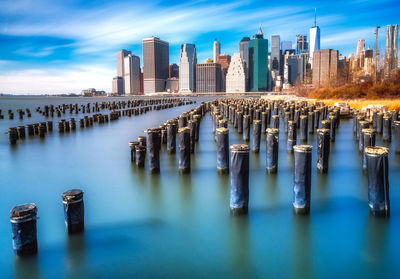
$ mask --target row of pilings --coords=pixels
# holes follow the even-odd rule
[[[199,139],[201,121],[209,107],[209,103],[202,102],[201,104],[187,111],[172,119],[170,119],[158,127],[153,128],[149,128],[144,132],[148,135],[139,136],[136,141],[129,141],[131,162],[140,168],[144,168],[147,155],[148,167],[150,173],[155,174],[160,172],[160,150],[165,147],[169,155],[177,153],[179,154],[178,168],[180,173],[190,173],[191,169],[191,154],[194,154],[195,146]]]
[[[93,106],[93,111],[98,111],[98,108],[114,109],[107,114],[96,113],[92,115],[86,115],[78,119],[79,127],[80,129],[92,127],[96,123],[101,124],[117,120],[122,116],[126,116],[129,117],[143,114],[153,110],[162,110],[185,105],[193,104],[196,101],[176,98],[170,99],[137,100],[135,100],[124,102],[104,102],[100,104],[96,102]],[[11,127],[8,132],[10,144],[16,144],[18,140],[24,140],[27,134],[29,137],[38,136],[41,138],[45,138],[46,134],[53,131],[53,121],[46,121],[44,122],[29,124],[25,126]],[[78,125],[74,117],[69,119],[62,119],[55,125],[59,134],[68,133],[72,131],[75,131]],[[73,110],[74,106],[70,105],[61,106],[61,108],[69,108]],[[50,110],[51,106],[45,106],[45,111]],[[85,106],[90,112],[90,103]]]
[[[327,173],[329,168],[330,145],[335,143],[336,134],[340,125],[340,109],[336,107],[329,107],[320,102],[313,104],[302,102],[269,101],[261,99],[224,99],[215,101],[211,104],[210,109],[217,148],[217,172],[222,173],[230,173],[230,206],[232,214],[244,214],[248,213],[249,187],[249,160],[250,150],[259,153],[261,141],[261,133],[265,133],[266,159],[266,173],[273,175],[278,172],[279,129],[283,129],[287,139],[286,151],[294,154],[293,192],[293,211],[298,214],[308,214],[310,210],[311,198],[311,185],[312,153],[313,146],[308,139],[309,134],[317,133],[317,156],[316,165],[318,172]],[[368,178],[368,199],[370,210],[373,215],[388,216],[390,211],[388,176],[388,149],[384,147],[373,147],[375,131],[373,127],[382,127],[381,131],[383,140],[391,140],[392,129],[394,129],[396,152],[400,141],[399,125],[397,112],[391,112],[384,115],[371,113],[371,120],[367,122],[364,114],[356,111],[354,115],[354,127],[355,137],[359,142],[359,148],[363,155],[363,161],[359,166],[366,171]],[[237,144],[229,146],[229,133],[227,121],[242,137],[244,144]]]

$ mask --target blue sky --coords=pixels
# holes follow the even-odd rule
[[[400,1],[366,1],[362,0],[350,1],[244,1],[240,0],[222,1],[152,1],[114,1],[102,0],[90,1],[68,0],[0,0],[0,92],[7,93],[31,94],[79,92],[88,87],[110,91],[112,77],[116,75],[116,62],[115,53],[123,47],[142,57],[141,39],[154,35],[170,43],[170,63],[178,63],[180,44],[185,43],[196,43],[199,62],[212,56],[212,45],[215,37],[221,42],[221,53],[232,54],[238,51],[238,44],[242,37],[254,35],[261,24],[266,39],[272,34],[281,34],[281,40],[290,40],[294,43],[297,34],[309,34],[309,28],[313,25],[314,7],[318,9],[317,23],[321,29],[321,48],[337,48],[344,56],[355,51],[358,38],[366,39],[366,46],[375,47],[375,26],[380,24],[379,48],[383,50],[385,41],[385,25],[399,23]]]

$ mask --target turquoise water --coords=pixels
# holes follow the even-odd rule
[[[164,147],[161,153],[161,174],[152,175],[131,165],[128,142],[137,138],[146,128],[155,127],[196,105],[184,106],[131,117],[123,117],[114,122],[60,135],[56,129],[44,139],[28,138],[11,148],[5,133],[9,127],[20,125],[15,109],[31,107],[33,118],[24,120],[24,124],[37,122],[43,119],[34,108],[45,103],[83,103],[102,99],[40,98],[1,98],[0,108],[7,119],[7,109],[14,109],[15,120],[0,120],[0,248],[0,278],[130,278],[135,277],[210,278],[338,278],[395,278],[400,276],[400,186],[400,155],[395,155],[390,145],[389,172],[391,215],[388,220],[370,217],[367,201],[367,180],[361,169],[361,161],[357,142],[353,140],[351,120],[342,120],[335,143],[331,147],[330,167],[328,175],[317,174],[316,169],[316,148],[313,152],[312,193],[310,216],[294,216],[292,210],[293,155],[286,153],[286,135],[281,131],[280,138],[279,166],[277,175],[267,175],[265,171],[265,139],[263,135],[260,154],[250,153],[250,199],[248,216],[232,217],[229,211],[229,175],[217,175],[215,146],[210,115],[206,114],[201,123],[200,140],[192,157],[192,171],[190,175],[179,175],[177,167],[178,155],[168,155]],[[36,258],[16,259],[12,250],[9,211],[16,204],[35,202],[38,208],[38,234],[39,252]],[[72,188],[82,188],[85,193],[85,234],[69,238],[65,231],[61,193]],[[241,136],[230,126],[230,143],[242,143]],[[308,143],[316,146],[316,135],[309,137]],[[382,143],[379,135],[377,145]]]

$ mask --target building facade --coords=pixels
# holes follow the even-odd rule
[[[180,57],[179,76],[180,76],[179,81],[179,92],[191,92],[195,91],[195,73],[197,61],[196,49],[194,44],[182,44],[181,47]]]
[[[169,43],[161,40],[156,37],[151,37],[149,38],[143,39],[143,81],[144,93],[149,93],[160,92],[165,91],[166,81],[168,77],[169,73]]]
[[[216,64],[217,63],[221,65],[221,70],[222,76],[221,74],[222,79],[221,84],[221,91],[225,91],[226,87],[226,77],[227,73],[231,60],[231,56],[226,54],[225,54],[217,56]]]
[[[221,74],[221,65],[217,63],[213,63],[212,60],[207,60],[206,63],[196,65],[196,92],[201,93],[206,93],[221,92],[221,83],[222,79]]]
[[[386,34],[385,54],[384,67],[385,76],[387,77],[389,76],[391,71],[396,68],[398,67],[398,33],[399,33],[398,29],[398,25],[397,24],[395,25],[387,25]]]
[[[312,75],[313,84],[315,87],[328,86],[333,86],[337,83],[338,69],[338,59],[339,55],[338,50],[328,49],[323,49],[314,52]]]
[[[241,57],[240,53],[235,53],[232,58],[229,67],[226,77],[226,93],[241,93],[246,92],[246,80],[247,82],[246,74],[246,70],[245,63]]]
[[[215,38],[213,45],[213,62],[216,63],[217,58],[220,54],[221,48],[219,41],[218,42]]]
[[[169,73],[168,78],[179,78],[179,67],[178,65],[174,63],[174,64],[169,65]]]
[[[112,93],[120,95],[123,95],[124,93],[124,82],[123,77],[119,76],[117,76],[113,78],[112,85]]]
[[[240,56],[242,60],[245,64],[246,72],[246,80],[247,78],[246,85],[246,90],[248,90],[249,86],[249,44],[250,38],[248,37],[243,37],[239,45],[239,48]]]
[[[141,93],[140,82],[140,76],[141,72],[140,65],[140,58],[137,56],[130,54],[128,54],[124,59],[124,90],[126,95],[137,95]]]
[[[313,26],[315,27],[310,28],[310,46],[309,57],[311,65],[313,65],[313,56],[316,51],[320,50],[320,28],[317,26]]]
[[[296,40],[297,38],[296,50],[297,54],[302,54],[300,53],[308,52],[308,47],[307,36],[305,35],[297,35]]]
[[[281,50],[283,55],[286,51],[286,50],[290,50],[293,49],[292,41],[282,41],[282,45]]]
[[[278,35],[271,35],[271,48],[270,67],[271,71],[274,71],[276,75],[277,75],[281,74],[282,70],[281,61],[280,39],[280,36]]]
[[[123,80],[125,75],[124,70],[125,69],[124,64],[124,59],[127,55],[131,54],[131,51],[130,51],[123,49],[121,51],[117,52],[116,56],[117,60],[117,77],[121,77],[122,79],[122,89],[123,95],[125,93],[124,84],[124,80]],[[120,93],[116,92],[113,89],[113,93],[118,94]],[[114,83],[114,78],[113,80],[113,85]],[[114,89],[114,86],[113,87]]]
[[[357,63],[359,68],[363,68],[364,66],[365,48],[365,40],[363,39],[359,39],[357,45],[356,57]]]
[[[268,91],[268,40],[264,38],[261,27],[258,32],[249,43],[249,58],[250,86],[250,90],[254,92],[263,91]]]

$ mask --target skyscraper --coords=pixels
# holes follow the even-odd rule
[[[328,49],[324,49],[315,51],[313,61],[313,74],[312,79],[315,87],[335,85],[337,80],[338,70],[338,57],[339,55],[338,50]]]
[[[264,38],[262,31],[260,27],[258,32],[249,43],[249,61],[250,83],[250,90],[255,92],[268,90],[268,40]]]
[[[206,63],[196,65],[196,92],[202,93],[206,93],[221,92],[221,82],[222,81],[221,74],[221,64],[214,63],[211,59],[204,62]]]
[[[140,58],[137,56],[130,54],[128,54],[128,55],[124,57],[124,86],[125,94],[128,95],[137,95],[141,93],[140,82],[140,76],[141,72],[140,65]]]
[[[239,45],[240,57],[245,64],[246,72],[246,80],[247,78],[246,85],[246,91],[249,87],[249,48],[249,44],[250,38],[248,37],[243,37]]]
[[[168,78],[179,78],[179,66],[176,64],[174,63],[169,65],[169,73]]]
[[[120,95],[123,95],[124,93],[123,87],[124,89],[123,82],[123,78],[119,76],[117,76],[113,78],[112,85],[112,93]]]
[[[271,71],[275,71],[275,75],[279,75],[281,71],[281,59],[280,40],[280,36],[278,35],[271,35],[271,55],[270,59],[271,59],[270,63],[271,67]]]
[[[292,41],[282,41],[282,45],[281,50],[282,50],[282,54],[284,54],[286,50],[291,50],[293,48],[292,43]]]
[[[357,64],[359,68],[365,67],[364,66],[365,48],[365,40],[363,39],[359,39],[357,45],[357,49],[356,54]]]
[[[165,90],[166,81],[168,77],[169,71],[169,46],[168,42],[163,41],[156,37],[152,37],[143,39],[143,63],[144,89],[144,93],[148,93],[161,92]]]
[[[120,50],[122,51],[117,52],[116,57],[117,55],[117,77],[121,77],[122,79],[122,89],[120,88],[118,89],[123,91],[122,95],[125,91],[124,86],[124,80],[123,82],[124,76],[124,68],[125,70],[124,63],[124,59],[127,55],[131,54],[131,51],[128,51],[124,49]],[[118,93],[118,94],[120,93],[116,92],[113,90],[113,93]],[[115,87],[116,90],[119,87]],[[116,81],[117,83],[119,82],[117,81]],[[114,81],[113,82],[114,84]]]
[[[246,92],[246,71],[245,64],[240,55],[240,53],[235,53],[232,57],[226,77],[226,93],[241,93]]]
[[[312,65],[313,58],[313,54],[314,52],[319,50],[320,48],[320,30],[319,26],[316,25],[316,8],[315,11],[314,25],[311,29],[310,27],[310,48],[309,57],[311,65]]]
[[[398,25],[394,25],[387,25],[386,34],[385,58],[384,62],[385,74],[387,78],[390,74],[391,70],[392,70],[398,67],[398,33],[399,33],[398,29]]]
[[[226,87],[226,76],[231,60],[231,56],[226,54],[225,54],[217,56],[216,64],[217,63],[221,65],[221,76],[222,80],[221,85],[221,91],[225,91]]]
[[[196,49],[194,44],[182,44],[181,47],[180,57],[179,76],[179,92],[193,92],[195,89],[195,71],[197,62]]]
[[[297,41],[296,50],[297,54],[300,54],[304,52],[308,52],[308,47],[307,36],[305,35],[297,35]]]
[[[217,59],[217,58],[220,54],[220,43],[215,39],[214,43],[213,44],[213,60],[215,64]]]

